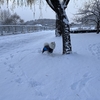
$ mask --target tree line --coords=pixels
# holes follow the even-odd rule
[[[0,18],[1,24],[6,25],[12,25],[23,24],[24,22],[23,18],[22,20],[21,18],[17,13],[11,14],[9,10],[0,10]]]

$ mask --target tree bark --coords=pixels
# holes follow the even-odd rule
[[[99,33],[100,21],[98,21],[97,24],[97,34],[99,34]]]
[[[63,54],[70,54],[72,51],[71,41],[70,36],[70,28],[68,23],[66,23],[67,18],[65,19],[62,18],[61,23],[62,27],[61,25],[62,37],[63,50]],[[65,21],[64,22],[64,20],[65,20]]]
[[[56,37],[60,37],[62,34],[61,29],[60,20],[57,14],[56,15],[56,24],[55,35]],[[63,0],[62,4],[64,8],[64,11],[66,9],[68,4],[70,0]]]
[[[57,14],[56,15],[56,22],[55,35],[56,37],[60,37],[62,33],[61,30],[60,20]]]

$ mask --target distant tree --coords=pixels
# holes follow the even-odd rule
[[[15,13],[12,15],[11,15],[10,19],[12,19],[12,24],[17,25],[15,24],[20,24],[21,19],[20,16]]]
[[[22,19],[20,19],[20,24],[23,24],[24,22],[24,20]]]
[[[2,10],[1,8],[0,13],[0,20],[3,22],[4,21],[11,16],[11,14],[9,10]]]
[[[10,18],[5,19],[2,23],[4,25],[11,25],[12,23],[12,19]]]
[[[76,21],[78,21],[84,23],[88,22],[92,22],[96,23],[97,35],[99,33],[100,25],[100,0],[90,0],[92,1],[84,4],[86,5],[82,6],[84,7],[79,9],[79,13],[76,15],[78,15],[76,19]],[[78,18],[78,16],[79,16],[79,17]]]
[[[7,17],[3,23],[4,24],[9,24],[12,25],[10,24],[15,25],[24,23],[24,20],[20,18],[20,16],[15,13],[12,15],[8,18]]]

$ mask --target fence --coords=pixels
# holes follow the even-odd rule
[[[28,25],[0,25],[0,35],[4,35],[15,34],[25,33],[29,33],[43,30],[52,30],[55,28],[42,26]]]
[[[96,32],[98,31],[94,29],[92,30],[72,30],[69,32],[74,33],[89,33]],[[99,31],[100,33],[100,30]]]

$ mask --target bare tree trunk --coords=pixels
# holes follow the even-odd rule
[[[61,25],[60,20],[57,14],[56,15],[56,28],[55,33],[56,37],[60,37],[62,34],[61,30],[61,26],[60,23]],[[63,5],[65,11],[65,9],[66,9],[68,4],[70,0],[63,0],[61,4]]]
[[[99,34],[99,32],[100,22],[98,20],[97,25],[97,34]]]
[[[62,25],[61,29],[62,33],[62,37],[63,49],[63,54],[70,54],[72,51],[71,43],[70,34],[70,28],[68,23],[66,23],[66,20],[69,20],[67,18],[65,19],[60,20],[62,21],[61,24],[62,22],[61,26]],[[64,20],[65,20],[65,21],[64,22]]]
[[[57,14],[56,15],[56,24],[55,35],[56,37],[60,37],[62,33],[61,30],[61,25],[60,24],[61,22]]]
[[[60,22],[61,27],[62,37],[63,51],[63,54],[70,54],[72,52],[71,41],[70,36],[70,32],[69,21],[66,14],[64,7],[60,2],[59,0],[54,0],[56,1],[51,0],[52,3],[55,8],[55,10],[57,14],[59,19],[60,19],[61,23]]]

